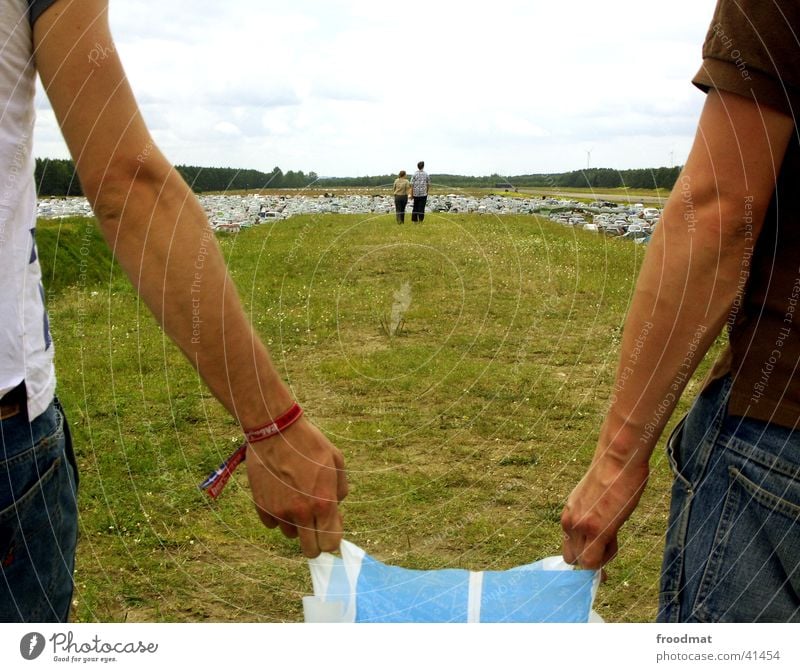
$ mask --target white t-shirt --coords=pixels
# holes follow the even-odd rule
[[[53,362],[53,351],[35,242],[36,196],[32,151],[34,120],[35,70],[33,62],[33,44],[29,10],[36,18],[41,10],[53,2],[40,3],[23,0],[0,0],[0,397],[24,380],[27,388],[29,418],[33,419],[44,411],[53,399],[56,383]]]

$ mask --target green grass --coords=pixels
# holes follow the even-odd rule
[[[394,215],[299,217],[220,239],[245,304],[281,371],[308,414],[346,454],[352,491],[345,503],[346,537],[383,561],[418,568],[504,569],[560,552],[560,508],[589,461],[610,389],[623,320],[644,248],[566,228],[538,218],[430,214],[421,226],[395,226]],[[239,439],[235,425],[207,393],[175,347],[167,341],[94,237],[91,250],[96,275],[74,274],[75,248],[90,220],[61,223],[42,223],[39,238],[45,277],[59,280],[50,290],[50,310],[57,350],[59,393],[69,413],[82,473],[75,621],[300,621],[300,597],[311,592],[309,575],[296,543],[262,527],[253,512],[243,473],[237,474],[216,504],[197,491],[197,485]],[[650,487],[633,519],[623,529],[619,552],[596,606],[608,621],[653,620],[670,479],[665,458],[656,453]],[[380,326],[405,282],[412,296],[401,335],[389,337]]]
[[[108,281],[113,267],[111,251],[105,243],[94,220],[88,218],[70,217],[57,220],[40,220],[37,226],[36,239],[44,283],[51,297],[61,293],[67,288],[73,287],[94,288]]]

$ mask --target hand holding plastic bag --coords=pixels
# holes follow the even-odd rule
[[[557,556],[504,571],[473,572],[459,569],[413,570],[382,564],[348,541],[342,541],[340,557],[325,553],[309,562],[315,595],[303,599],[306,622],[582,622],[602,620],[591,610],[600,578],[599,572],[574,569]]]

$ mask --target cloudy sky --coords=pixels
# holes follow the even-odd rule
[[[157,142],[175,164],[313,171],[326,176],[384,174],[412,168],[423,157],[431,172],[479,175],[566,171],[592,165],[619,169],[681,164],[687,156],[703,97],[689,82],[699,65],[701,47],[715,4],[715,0],[674,0],[668,4],[626,0],[603,3],[596,0],[497,0],[481,3],[447,0],[386,4],[372,0],[226,0],[111,0],[111,26],[131,83]],[[67,157],[51,111],[42,96],[37,124],[36,156]]]

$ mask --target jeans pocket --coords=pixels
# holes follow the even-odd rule
[[[691,484],[684,474],[681,445],[683,441],[686,418],[683,418],[673,430],[666,443],[666,451],[669,463],[674,476],[672,485],[669,514],[661,572],[657,621],[662,622],[678,622],[680,615],[680,590],[683,573],[684,553],[692,494]]]
[[[728,465],[729,483],[707,566],[696,597],[694,613],[700,620],[720,622],[800,622],[800,481],[751,461],[737,459],[735,464]]]
[[[63,463],[63,459],[59,457],[54,460],[46,471],[41,475],[40,479],[31,485],[13,502],[0,511],[0,558],[4,559],[4,566],[8,565],[6,558],[10,547],[16,542],[22,528],[26,535],[36,535],[43,529],[49,529],[60,520],[60,509],[57,498],[50,497],[51,485]]]
[[[53,462],[62,455],[65,439],[65,425],[63,417],[54,407],[50,408],[30,424],[25,418],[16,419],[10,424],[4,422],[2,439],[3,457],[0,461],[0,510],[4,509],[18,499],[40,480]]]
[[[672,472],[675,478],[687,489],[691,489],[691,483],[684,471],[684,461],[682,456],[681,447],[686,420],[684,416],[672,431],[666,443],[666,450],[669,463]]]

